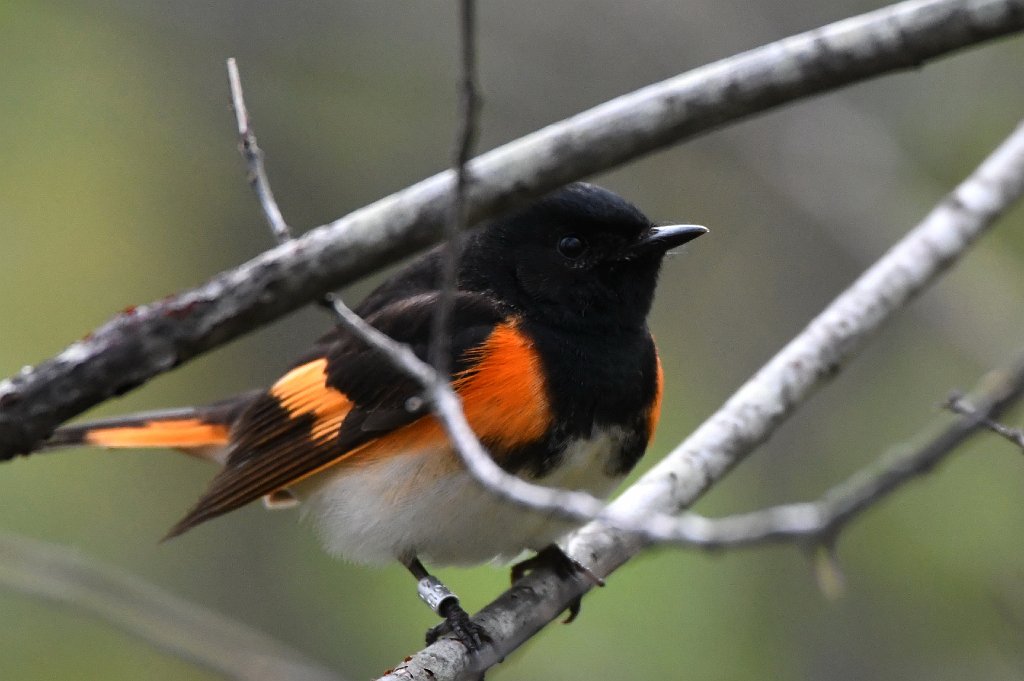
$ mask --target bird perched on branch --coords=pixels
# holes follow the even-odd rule
[[[402,562],[420,582],[420,593],[446,621],[428,633],[428,640],[450,631],[472,650],[486,643],[487,633],[470,620],[455,596],[428,573],[420,559],[436,564],[472,564],[539,550],[539,559],[574,566],[553,544],[571,525],[551,515],[525,510],[497,497],[471,478],[420,394],[420,386],[358,337],[338,327],[323,337],[272,386],[205,406],[151,412],[61,427],[43,448],[85,445],[114,448],[175,448],[218,464],[221,468],[197,503],[168,533],[169,538],[260,498],[271,508],[302,504],[329,552],[360,563]],[[459,263],[447,344],[451,383],[460,398],[469,424],[494,460],[505,470],[540,485],[578,489],[605,497],[641,458],[658,422],[662,390],[662,370],[646,322],[664,253],[708,231],[693,225],[656,226],[631,204],[606,189],[577,182],[468,235]],[[449,250],[444,245],[420,256],[370,294],[355,310],[367,321],[426,359],[430,351],[432,321],[439,303],[441,271]]]

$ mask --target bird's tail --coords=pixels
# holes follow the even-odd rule
[[[77,446],[90,446],[110,448],[172,448],[206,459],[220,461],[230,438],[231,425],[256,394],[252,393],[206,406],[152,411],[62,426],[40,447],[39,452]]]

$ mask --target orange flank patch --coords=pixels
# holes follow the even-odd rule
[[[453,384],[462,401],[467,421],[478,437],[505,449],[530,443],[542,437],[550,426],[552,416],[546,394],[546,385],[538,356],[530,341],[516,330],[514,325],[506,324],[496,328],[486,342],[472,352],[473,366],[455,377]],[[449,444],[439,421],[434,416],[424,416],[416,421],[357,448],[346,457],[353,464],[400,454],[444,447]]]
[[[508,448],[526,444],[541,438],[547,431],[553,418],[547,396],[547,388],[539,355],[529,339],[518,331],[514,324],[505,324],[497,327],[485,343],[470,355],[475,365],[455,378],[454,385],[462,400],[468,422],[479,437]]]
[[[648,422],[648,446],[653,439],[660,417],[662,403],[664,383],[664,374],[660,357],[656,355],[656,394],[647,414]]]
[[[351,408],[351,402],[343,393],[326,385],[326,375],[327,361],[325,357],[295,368],[277,381],[269,392],[289,414],[293,418],[312,413],[315,417],[310,436],[315,440],[327,437],[336,431]]]
[[[175,420],[156,421],[136,426],[123,426],[95,429],[86,435],[85,442],[99,446],[113,448],[144,448],[148,447],[189,448],[223,445],[229,441],[228,425],[205,423],[195,418]]]

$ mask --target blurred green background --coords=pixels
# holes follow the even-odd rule
[[[123,308],[193,286],[271,245],[236,152],[223,59],[236,56],[276,193],[288,220],[300,230],[321,224],[445,167],[455,128],[455,12],[448,2],[205,2],[0,0],[0,375],[43,360]],[[1018,37],[773,112],[594,178],[638,203],[655,219],[706,223],[713,232],[667,263],[652,323],[664,355],[668,389],[661,429],[646,465],[658,460],[982,159],[1024,112],[1024,44]],[[928,478],[913,484],[849,529],[839,547],[849,586],[844,598],[830,603],[818,591],[802,553],[786,546],[711,555],[672,549],[656,550],[628,564],[586,601],[582,617],[570,627],[552,626],[491,673],[494,679],[678,678],[711,679],[1018,679],[1024,677],[1024,459],[1008,444],[987,435]],[[0,529],[69,545],[279,638],[356,680],[377,675],[417,648],[432,620],[403,567],[368,570],[328,559],[294,512],[268,513],[254,505],[162,545],[156,541],[202,491],[212,470],[175,453],[84,452],[24,459],[0,467]],[[837,379],[697,507],[718,515],[813,497],[942,415],[936,406],[952,387],[970,387],[981,372],[1008,359],[1024,342],[1024,212],[1017,209],[955,271],[896,321]],[[581,0],[552,3],[530,0],[479,6],[483,103],[481,151],[647,83],[786,35],[879,6],[869,2]],[[0,679],[214,679],[90,618],[0,590]],[[203,401],[270,381],[328,322],[321,312],[303,311],[96,409],[92,416]],[[506,571],[487,567],[437,571],[476,610],[506,586]],[[366,282],[346,293],[353,301],[368,290]]]

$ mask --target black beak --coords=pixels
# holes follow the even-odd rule
[[[684,244],[708,232],[707,228],[697,225],[671,225],[667,226],[654,227],[644,234],[640,240],[630,248],[632,255],[655,252],[663,254],[673,248]]]

